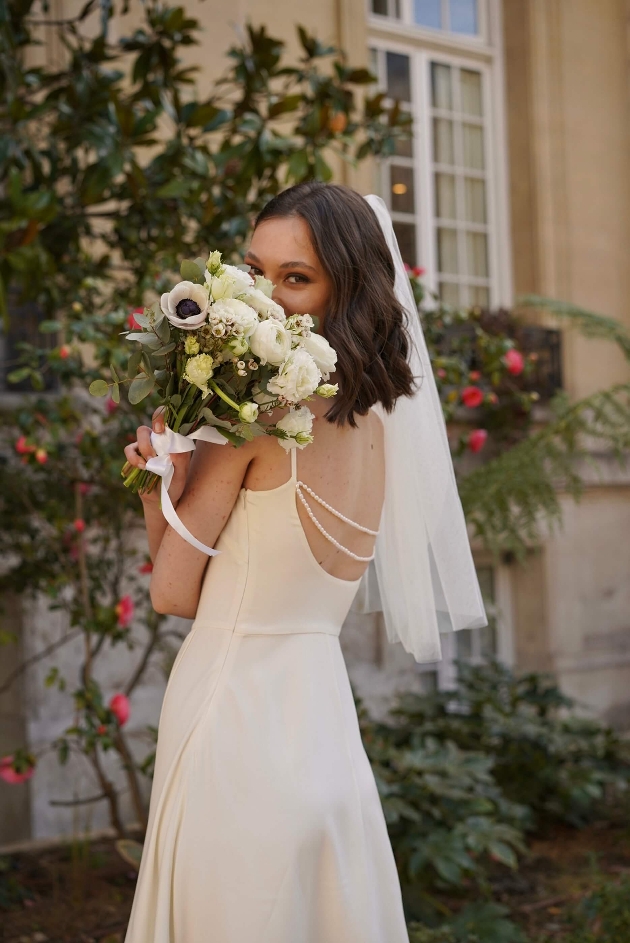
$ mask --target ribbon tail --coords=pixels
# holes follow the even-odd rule
[[[210,548],[197,539],[186,527],[177,515],[174,507],[168,493],[168,486],[163,476],[161,486],[161,498],[162,512],[165,518],[172,528],[185,540],[194,547],[209,556],[218,555],[220,551]]]

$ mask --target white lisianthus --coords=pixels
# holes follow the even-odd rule
[[[248,343],[244,336],[231,337],[226,346],[226,354],[225,359],[230,359],[233,357],[239,357],[246,353],[248,349]]]
[[[243,295],[242,300],[252,307],[262,318],[273,318],[283,323],[286,318],[283,308],[269,297],[263,291],[256,288],[252,288]]]
[[[195,330],[205,322],[209,304],[209,293],[205,287],[189,281],[181,281],[170,291],[161,295],[160,305],[169,322],[179,329],[188,330]]]
[[[329,383],[318,386],[316,390],[316,394],[324,398],[331,398],[335,396],[338,392],[338,384],[327,384]]]
[[[258,416],[259,408],[255,403],[250,402],[246,402],[239,407],[239,417],[242,422],[251,423],[255,422]]]
[[[268,382],[267,387],[269,392],[283,397],[287,402],[296,403],[311,395],[318,387],[321,376],[320,370],[312,356],[301,346],[292,351],[280,368],[279,373]]]
[[[237,297],[253,288],[254,282],[252,277],[248,272],[231,265],[223,265],[220,275],[212,275],[210,271],[206,270],[206,279],[210,288],[210,292],[214,300],[233,298]]]
[[[337,359],[336,352],[322,335],[312,333],[308,336],[303,338],[302,345],[315,361],[321,373],[324,380],[328,380],[330,373],[334,371]]]
[[[213,374],[213,358],[208,354],[199,354],[192,357],[187,361],[184,374],[184,379],[201,389],[204,394],[208,393],[207,381]]]
[[[190,335],[185,339],[184,345],[184,349],[186,354],[191,355],[195,355],[199,353],[200,347],[198,342],[196,338]]]
[[[221,257],[222,253],[218,250],[214,250],[210,255],[207,261],[207,267],[208,273],[212,276],[217,275],[221,267]]]
[[[283,363],[291,351],[291,336],[279,322],[272,318],[259,322],[250,339],[250,347],[254,355],[259,358],[261,364],[270,363],[277,366]]]
[[[270,280],[262,276],[255,276],[254,281],[255,289],[259,290],[263,293],[269,298],[271,298],[273,290],[275,286]]]
[[[276,423],[276,427],[286,433],[291,438],[285,439],[278,439],[279,444],[287,451],[296,448],[302,449],[313,441],[312,429],[314,414],[305,406],[297,408],[291,408],[285,416]]]
[[[256,312],[247,304],[241,300],[233,298],[226,298],[216,302],[210,307],[208,318],[211,324],[220,323],[230,325],[233,333],[249,337],[256,328],[259,322]]]

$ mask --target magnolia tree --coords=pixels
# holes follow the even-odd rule
[[[103,753],[117,752],[139,823],[147,822],[142,778],[152,774],[153,748],[143,759],[132,756],[125,732],[135,691],[146,671],[169,646],[168,622],[150,608],[147,577],[152,565],[139,545],[140,503],[121,483],[122,449],[153,411],[153,393],[137,405],[126,395],[142,360],[119,335],[137,324],[133,315],[177,281],[176,263],[213,247],[237,263],[252,217],[282,186],[307,179],[331,179],[331,157],[355,163],[370,155],[386,157],[409,130],[406,116],[373,90],[374,77],[365,69],[352,69],[339,51],[324,47],[300,28],[301,57],[296,65],[285,63],[282,42],[250,26],[245,43],[229,51],[231,65],[206,99],[196,98],[193,69],[181,66],[180,48],[196,43],[200,26],[181,9],[147,1],[143,26],[112,44],[106,30],[114,5],[88,3],[77,16],[45,28],[59,32],[67,57],[62,68],[32,67],[33,25],[46,20],[45,3],[27,1],[9,8],[3,31],[1,176],[0,305],[8,341],[21,325],[21,304],[36,303],[41,316],[37,335],[12,344],[13,362],[3,364],[8,385],[32,390],[2,400],[0,436],[0,552],[6,564],[0,579],[0,591],[45,597],[66,615],[67,631],[0,680],[4,691],[36,663],[50,660],[73,639],[81,639],[84,657],[70,685],[57,666],[50,667],[45,681],[73,697],[74,720],[53,743],[36,753],[18,744],[0,762],[0,777],[15,785],[31,777],[43,750],[55,750],[63,764],[73,752],[87,757],[116,832],[124,834],[118,789],[104,770]],[[522,354],[514,338],[512,314],[449,310],[424,293],[420,269],[409,272],[429,346],[449,428],[462,500],[473,529],[491,549],[523,552],[527,542],[537,539],[540,516],[551,520],[560,514],[554,485],[560,475],[576,495],[581,485],[573,464],[581,449],[578,433],[588,431],[620,452],[628,446],[628,387],[618,387],[574,404],[560,392],[550,404],[550,419],[536,430],[531,424],[533,356]],[[105,697],[98,669],[119,645],[129,649],[130,675],[121,689]],[[630,359],[630,342],[616,323],[565,307],[557,310],[590,332],[616,340]],[[89,384],[105,379],[111,392],[104,401],[85,395]],[[476,469],[466,470],[469,453],[480,453]],[[0,644],[18,641],[0,625]]]

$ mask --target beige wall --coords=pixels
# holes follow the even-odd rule
[[[596,312],[613,316],[630,326],[630,270],[627,260],[630,233],[630,127],[628,105],[628,51],[626,31],[627,14],[624,0],[504,0],[512,225],[516,294],[534,292],[574,302]],[[608,344],[569,334],[565,339],[565,387],[575,398],[628,378],[628,368],[621,355]]]

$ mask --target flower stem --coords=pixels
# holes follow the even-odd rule
[[[220,388],[214,380],[209,380],[208,382],[210,386],[221,399],[233,408],[238,412],[240,406],[227,396]]]

